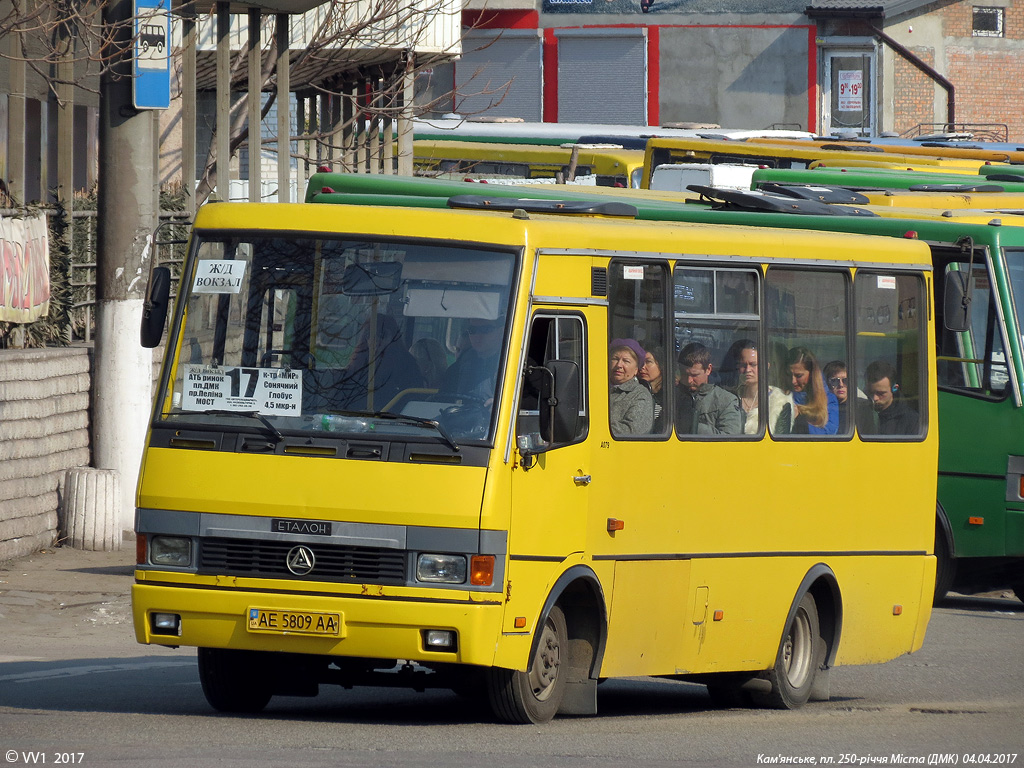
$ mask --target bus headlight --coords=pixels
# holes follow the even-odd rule
[[[417,561],[416,577],[419,582],[465,583],[467,576],[467,562],[465,557],[461,555],[435,554],[420,554]]]
[[[188,567],[192,564],[191,539],[182,537],[162,536],[154,536],[150,538],[149,551],[149,559],[152,564],[182,567]]]

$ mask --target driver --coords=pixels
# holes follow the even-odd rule
[[[499,320],[471,319],[468,326],[468,334],[469,346],[459,356],[446,371],[441,382],[440,391],[455,394],[478,398],[486,402],[493,400],[498,372],[499,360],[503,338],[503,323]]]

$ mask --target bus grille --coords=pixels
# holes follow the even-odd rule
[[[286,558],[295,543],[246,539],[223,538],[204,538],[200,542],[199,563],[200,572],[274,578],[283,578],[311,580],[405,584],[406,556],[405,551],[383,548],[305,544],[315,555],[315,566],[307,576],[296,576],[286,566]]]

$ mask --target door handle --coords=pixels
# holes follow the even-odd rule
[[[587,474],[586,475],[578,474],[573,477],[574,485],[581,486],[586,486],[590,484],[592,480],[591,475]]]

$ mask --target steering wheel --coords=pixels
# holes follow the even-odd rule
[[[485,398],[465,395],[456,395],[461,402],[441,409],[438,420],[449,432],[460,437],[477,438],[486,438],[489,429],[491,414],[491,409]]]

